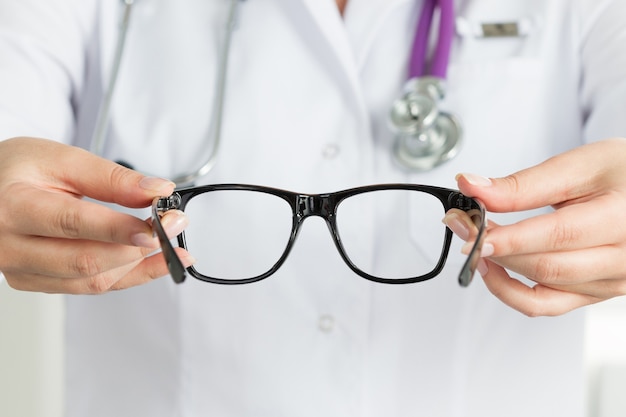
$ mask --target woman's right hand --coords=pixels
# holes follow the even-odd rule
[[[86,197],[131,208],[149,207],[154,197],[170,195],[175,185],[165,180],[148,177],[78,148],[43,139],[29,138],[15,138],[0,142],[0,268],[10,286],[19,290],[79,294],[95,294],[135,286],[168,274],[162,254],[153,254],[158,247],[158,241],[153,236],[150,222],[82,198]],[[162,219],[168,235],[173,237],[181,232],[187,224],[186,216],[177,210],[167,213]],[[194,258],[178,247],[177,252],[185,266],[192,264]]]

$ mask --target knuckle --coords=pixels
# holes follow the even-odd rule
[[[518,173],[514,173],[502,178],[502,180],[506,185],[509,190],[513,193],[516,194],[521,191],[521,182]]]
[[[69,238],[75,238],[79,237],[83,226],[82,218],[81,213],[77,211],[72,209],[67,209],[58,214],[57,223],[63,235]]]
[[[517,234],[513,233],[507,233],[505,234],[498,234],[497,240],[492,237],[494,235],[490,235],[490,237],[493,241],[494,250],[497,250],[499,256],[510,254],[519,254],[527,252],[525,248],[526,243],[524,240],[519,238]]]
[[[541,297],[539,293],[541,286],[535,286],[532,292],[533,296],[529,298],[527,302],[522,310],[520,310],[524,315],[530,318],[544,317],[554,315],[549,310],[549,306],[545,302],[544,298]]]
[[[508,194],[512,196],[517,196],[526,194],[527,191],[523,185],[524,183],[521,178],[519,173],[514,173],[502,178],[501,181],[503,183]],[[517,198],[512,198],[510,204],[512,205],[509,210],[516,211],[521,210],[520,204]]]
[[[102,269],[101,263],[97,257],[89,253],[81,253],[75,257],[71,269],[77,276],[82,277],[92,277],[97,275],[103,272]]]
[[[87,294],[103,294],[109,292],[114,284],[111,280],[101,274],[100,276],[95,276],[87,278],[86,282],[87,290]]]
[[[108,242],[120,242],[125,240],[128,232],[128,229],[121,227],[113,221],[100,225],[97,231],[98,233],[99,239]]]
[[[133,177],[134,173],[127,168],[119,164],[115,164],[111,169],[109,173],[109,182],[110,186],[114,188],[121,187],[126,183]]]
[[[535,318],[542,317],[545,315],[543,314],[537,310],[533,310],[529,309],[530,310],[522,311],[522,312],[526,317],[531,318]]]
[[[533,318],[541,317],[545,315],[545,311],[544,313],[542,306],[541,308],[535,301],[535,303],[531,303],[531,305],[526,307],[522,310],[521,311],[526,317]]]
[[[525,182],[522,177],[519,171],[518,173],[514,173],[507,176],[502,179],[505,185],[507,190],[511,195],[515,196],[519,195],[523,195],[527,193],[527,181]]]
[[[577,227],[567,222],[559,221],[555,221],[554,225],[550,231],[549,238],[554,248],[567,248],[571,247],[574,243],[581,239],[582,235],[582,231]]]
[[[0,230],[3,234],[7,231],[14,231],[16,228],[16,217],[24,214],[28,214],[26,209],[24,211],[25,204],[31,201],[32,196],[28,191],[28,186],[21,182],[14,182],[9,184],[4,184],[1,188],[2,194],[10,197],[3,200],[3,206],[1,211],[0,209]]]
[[[562,267],[549,256],[540,256],[537,260],[532,270],[530,278],[534,281],[544,284],[558,284],[560,279],[562,278]]]

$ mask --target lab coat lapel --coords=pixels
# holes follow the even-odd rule
[[[356,61],[357,68],[361,68],[366,60],[372,46],[373,42],[385,21],[395,12],[401,7],[408,10],[412,10],[412,14],[418,13],[415,9],[422,3],[415,0],[349,0],[348,5],[349,12],[346,15],[346,25],[348,29],[348,35]],[[402,56],[407,49],[405,45],[399,46],[402,50],[399,56]],[[403,22],[398,21],[398,24],[403,24]],[[407,8],[408,3],[411,7]]]
[[[360,72],[378,28],[389,12],[404,4],[414,0],[349,0],[348,5],[347,16],[349,20],[345,22],[337,11],[336,3],[332,0],[294,0],[288,3],[295,17],[299,15],[309,21],[313,25],[304,25],[317,32],[317,38],[320,42],[310,47],[325,49],[319,51],[328,70],[335,74],[341,87],[353,98],[364,130],[363,135],[367,138],[371,133],[368,128],[370,121],[362,86]],[[356,9],[354,14],[350,13],[350,9]]]
[[[347,15],[348,21],[344,22],[338,13],[336,3],[332,0],[302,0],[302,2],[318,28],[325,41],[333,50],[337,61],[349,77],[358,77],[358,72],[381,23],[387,18],[389,13],[408,3],[415,3],[415,0],[349,0],[347,10],[358,9],[357,13]]]
[[[352,78],[356,75],[356,71],[354,55],[342,19],[338,12],[335,2],[331,0],[322,1],[318,0],[301,0],[306,10],[310,15],[315,25],[318,29],[325,42],[333,52],[336,61],[347,75]]]
[[[301,0],[304,13],[309,16],[312,23],[312,30],[318,30],[320,41],[319,46],[330,52],[331,59],[325,60],[329,70],[338,77],[340,85],[347,89],[347,93],[355,99],[355,105],[364,126],[368,126],[368,115],[360,84],[357,63],[351,44],[341,17],[337,10],[335,2],[331,0]]]

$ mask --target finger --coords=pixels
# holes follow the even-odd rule
[[[11,149],[13,154],[22,154],[30,156],[27,160],[38,162],[28,168],[20,168],[31,172],[24,180],[35,182],[45,189],[53,189],[89,197],[97,200],[115,203],[129,207],[146,207],[154,197],[171,194],[174,188],[174,183],[166,180],[148,177],[79,148],[58,143],[50,140],[26,138],[20,138],[11,141]]]
[[[19,184],[13,187],[12,192],[15,197],[6,203],[4,210],[7,215],[2,219],[3,230],[10,231],[16,234],[26,234],[51,237],[85,239],[126,244],[135,244],[147,240],[151,234],[150,226],[145,222],[133,216],[125,214],[96,203],[75,198],[69,195],[38,190],[26,185]],[[24,201],[28,201],[28,210],[24,210],[22,206]]]
[[[583,198],[604,190],[618,183],[620,176],[615,167],[621,167],[626,159],[626,140],[614,139],[586,145],[556,156],[542,163],[503,178],[493,178],[489,179],[472,174],[458,174],[457,179],[459,188],[464,194],[481,199],[489,211],[498,212],[506,212],[528,210]]]
[[[558,290],[581,294],[582,295],[586,295],[597,298],[599,300],[605,300],[626,295],[626,279],[621,278],[619,279],[610,279],[593,281],[572,285],[550,285],[549,287]]]
[[[10,236],[2,238],[10,240],[9,244],[2,244],[5,250],[1,267],[3,272],[14,272],[18,271],[60,278],[73,278],[95,276],[139,260],[155,250],[151,247],[137,247],[90,240],[49,238],[34,236]],[[187,218],[181,211],[170,211],[163,219],[165,229],[168,236],[173,237],[181,233],[187,224]]]
[[[158,247],[158,241],[152,237],[152,229],[149,223],[128,214],[123,213],[100,204],[75,198],[66,194],[39,191],[28,186],[16,185],[13,190],[15,197],[6,203],[5,212],[12,214],[3,218],[0,223],[5,231],[11,231],[15,234],[27,234],[38,236],[92,240],[153,248]],[[180,229],[186,224],[186,216],[179,211],[173,211],[163,218],[164,227]],[[21,205],[24,200],[29,202],[28,210],[24,210]]]
[[[491,258],[492,261],[503,267],[526,277],[538,283],[550,286],[563,285],[572,286],[600,280],[619,280],[626,277],[626,266],[623,261],[624,246],[608,245],[579,250],[560,252],[542,253]],[[613,296],[622,294],[613,294]]]
[[[595,303],[602,300],[595,297],[583,294],[573,293],[547,287],[540,284],[530,287],[509,275],[505,269],[487,260],[487,269],[484,273],[483,279],[490,292],[508,306],[530,317],[561,315],[578,308]]]
[[[119,290],[145,284],[153,280],[170,275],[162,252],[147,258],[130,272],[126,276],[111,287],[111,290]],[[195,258],[182,248],[176,246],[175,250],[185,268],[187,268],[196,262]]]
[[[7,260],[3,265],[3,272],[7,273],[20,271],[26,273],[59,278],[76,278],[96,276],[134,262],[139,261],[155,249],[135,247],[96,241],[59,239],[35,237],[21,237],[14,239],[13,245],[7,249]]]
[[[612,197],[602,196],[583,204],[577,204],[565,207],[553,212],[532,217],[511,225],[489,228],[485,243],[493,247],[492,256],[505,256],[515,254],[526,254],[544,252],[566,251],[620,243],[626,240],[626,224],[621,221],[615,221],[622,216],[623,205],[614,203]]]
[[[125,289],[144,284],[167,275],[167,267],[161,253],[159,253],[100,275],[83,278],[61,278],[35,274],[11,273],[5,275],[7,282],[12,288],[23,291],[33,291],[51,293],[76,294],[102,294],[114,290]],[[185,268],[196,262],[194,258],[181,248],[175,248]]]
[[[452,209],[447,212],[443,220],[444,224],[457,236],[467,243],[462,248],[462,253],[468,256],[475,244],[475,239],[478,233],[478,228],[472,219],[460,210]],[[485,239],[482,244],[480,256],[483,257],[487,257],[493,255],[493,245]],[[488,239],[491,230],[500,226],[496,223],[488,219],[485,231],[485,233]]]
[[[25,273],[21,271],[14,273],[10,272],[5,274],[7,282],[12,288],[23,291],[71,294],[101,294],[110,290],[112,286],[145,259],[142,259],[107,272],[103,274],[93,276],[73,278],[55,277],[39,274]]]
[[[457,209],[450,209],[446,214],[442,222],[459,237],[464,241],[468,241],[475,238],[478,233],[478,229],[472,219],[461,210]]]

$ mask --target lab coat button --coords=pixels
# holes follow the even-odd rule
[[[333,331],[335,325],[335,321],[333,316],[329,315],[321,315],[318,321],[318,329],[324,333],[329,333]]]
[[[334,159],[339,153],[339,146],[335,144],[328,144],[322,149],[322,154],[325,159]]]

